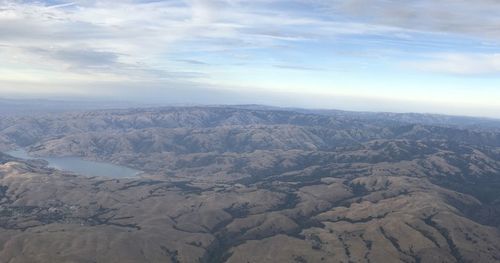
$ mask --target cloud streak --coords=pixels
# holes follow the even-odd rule
[[[492,54],[472,54],[450,53],[445,54],[434,54],[428,59],[423,61],[406,63],[407,66],[423,71],[436,72],[441,73],[461,75],[496,75],[500,74],[500,53]]]
[[[19,89],[31,92],[37,89],[73,93],[81,93],[93,83],[108,83],[103,88],[131,86],[136,87],[154,85],[156,89],[193,86],[202,87],[254,86],[271,92],[284,87],[307,90],[336,91],[343,93],[363,92],[367,88],[379,89],[385,93],[394,93],[395,87],[384,87],[390,79],[399,74],[415,74],[424,77],[429,72],[442,76],[499,76],[500,3],[493,0],[468,1],[464,0],[419,1],[369,0],[331,1],[311,0],[180,0],[158,1],[133,0],[115,1],[110,0],[32,1],[0,0],[0,96],[9,88],[9,92]],[[90,92],[106,94],[103,90],[86,89]],[[404,97],[404,90],[400,87],[400,96]]]
[[[346,1],[335,0],[331,1],[317,1],[317,3],[322,5],[333,13],[351,16],[355,19],[366,21],[373,24],[392,26],[409,30],[428,32],[459,34],[471,37],[478,37],[488,39],[500,40],[500,29],[498,26],[500,23],[500,2],[493,0],[479,0],[475,1],[459,0],[445,0],[435,1],[431,0],[411,1],[383,0],[356,0]]]
[[[1,2],[0,17],[0,39],[2,59],[28,64],[57,72],[62,66],[50,61],[56,60],[66,65],[65,70],[73,69],[75,73],[96,69],[100,74],[105,66],[108,74],[113,74],[112,69],[116,69],[116,74],[121,74],[124,69],[136,68],[139,76],[145,71],[168,72],[181,70],[180,60],[169,60],[165,57],[180,52],[215,52],[228,51],[239,53],[249,50],[270,48],[292,42],[315,41],[345,34],[387,33],[393,29],[385,26],[376,27],[354,23],[340,23],[317,18],[294,11],[290,13],[280,9],[268,9],[263,2],[251,5],[241,1],[207,0],[173,1],[82,1],[64,2],[56,5],[40,2],[5,1]],[[41,58],[50,59],[47,63],[29,63]],[[183,61],[196,61],[200,59],[185,57]],[[129,77],[133,79],[135,75],[129,73]]]

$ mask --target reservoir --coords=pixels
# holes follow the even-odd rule
[[[118,178],[135,177],[139,175],[141,171],[126,167],[108,163],[84,160],[78,157],[35,157],[29,156],[27,152],[23,149],[17,149],[6,153],[14,157],[24,159],[41,159],[49,162],[48,167],[71,172],[82,175],[89,176],[109,177]]]

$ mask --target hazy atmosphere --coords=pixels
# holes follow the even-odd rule
[[[412,263],[500,263],[500,0],[77,0],[0,0],[0,263]]]
[[[465,115],[500,117],[500,30],[500,4],[493,0],[392,1],[376,0],[329,1],[309,0],[258,0],[252,1],[230,0],[111,1],[104,0],[56,1],[17,1],[1,0],[0,8],[0,96],[6,98],[69,98],[87,100],[113,100],[158,103],[201,104],[234,104],[253,103],[283,106],[356,110],[409,112],[430,112]]]

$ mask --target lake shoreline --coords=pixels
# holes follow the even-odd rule
[[[135,169],[115,164],[105,162],[86,160],[80,157],[48,157],[30,156],[26,150],[21,148],[5,152],[7,154],[20,159],[29,160],[38,159],[46,161],[48,163],[47,167],[66,171],[85,176],[92,176],[116,178],[132,178],[139,177],[143,172]]]

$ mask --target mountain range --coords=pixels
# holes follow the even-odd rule
[[[239,106],[205,106],[117,109],[13,115],[0,117],[0,179],[0,262],[313,262],[500,262],[500,120],[421,114],[372,113],[276,108],[254,105]],[[125,166],[142,171],[140,176],[133,178],[109,178],[85,176],[49,167],[42,159],[49,156],[73,157]],[[7,154],[10,150],[22,148],[36,159],[19,159]]]

